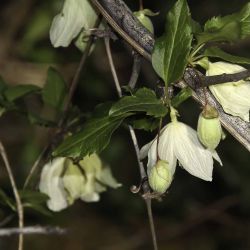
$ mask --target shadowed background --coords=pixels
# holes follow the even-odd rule
[[[237,250],[250,249],[250,163],[249,152],[227,133],[227,139],[220,144],[218,151],[225,166],[221,167],[215,162],[213,182],[209,183],[194,177],[178,167],[173,183],[162,202],[153,201],[156,228],[160,249],[175,250],[185,249],[214,250],[220,249]],[[152,249],[145,205],[141,198],[129,191],[131,185],[139,183],[139,172],[133,147],[126,128],[121,128],[113,135],[110,145],[101,155],[103,160],[111,166],[114,175],[124,186],[117,190],[111,190],[101,195],[101,201],[97,203],[86,203],[79,201],[66,210],[48,217],[27,209],[25,213],[25,225],[56,225],[68,228],[70,232],[65,236],[25,236],[25,250],[59,249],[64,250],[90,250],[94,249],[107,250],[115,249],[126,250]],[[42,87],[45,82],[48,66],[54,66],[62,73],[66,81],[70,83],[82,54],[72,45],[67,48],[54,49],[50,43],[48,33],[53,16],[59,12],[62,1],[14,0],[1,0],[0,5],[0,74],[6,82],[12,85],[21,84],[34,84]],[[49,137],[47,129],[31,125],[21,116],[14,113],[9,113],[0,118],[0,137],[6,147],[18,185],[21,187],[30,169]],[[73,101],[84,112],[89,113],[98,103],[110,100],[116,100],[116,94],[102,40],[99,40],[82,73]],[[240,9],[247,1],[239,0],[229,1],[206,0],[202,1],[188,0],[192,15],[195,20],[203,23],[212,16],[229,14]],[[121,83],[126,85],[130,76],[132,64],[132,57],[119,41],[112,43],[112,51]],[[160,15],[152,18],[157,36],[163,32],[166,12],[173,5],[174,1],[154,1],[144,0],[144,6],[156,12],[160,10]],[[200,110],[200,106],[190,99],[180,107],[181,120],[195,128]],[[144,62],[138,85],[156,89],[157,77],[148,62]],[[250,57],[250,40],[245,40],[234,46],[223,45],[227,51],[239,55]],[[9,250],[17,248],[17,237],[0,238],[0,249]],[[0,187],[11,195],[11,191],[8,178],[1,161],[0,170]],[[155,135],[138,130],[140,147]],[[8,208],[0,206],[0,224],[9,214]],[[134,10],[138,10],[138,2],[135,0],[125,1]],[[28,98],[26,104],[34,107],[38,104],[36,98]],[[8,227],[17,226],[16,217],[7,224],[1,226]]]

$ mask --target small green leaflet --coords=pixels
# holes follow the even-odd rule
[[[217,47],[211,47],[207,49],[206,49],[204,53],[205,56],[219,58],[232,63],[239,64],[250,64],[250,59],[238,56],[232,55],[228,53],[224,52],[224,51]]]
[[[198,41],[199,44],[208,42],[209,41],[225,41],[234,42],[247,37],[250,35],[250,3],[247,3],[240,12],[229,15],[223,17],[217,16],[219,17],[214,17],[205,23],[204,30],[201,34],[197,35]]]
[[[158,117],[162,117],[166,115],[168,110],[167,109],[163,104],[161,100],[156,97],[155,92],[149,89],[145,88],[141,88],[132,96],[127,96],[122,98],[116,103],[112,106],[109,112],[110,117],[111,116],[119,116],[125,114],[129,112],[146,112],[146,114],[151,116]]]
[[[58,110],[62,110],[64,100],[66,96],[67,91],[66,84],[62,76],[55,69],[51,68],[48,69],[48,70],[46,83],[42,91],[42,93],[43,101],[47,104]]]
[[[94,118],[89,120],[83,127],[80,131],[69,137],[65,139],[59,147],[54,151],[53,156],[69,156],[75,158],[79,157],[83,157],[88,154],[101,152],[109,143],[112,133],[119,127],[122,122],[126,117],[131,115],[131,113],[127,113],[119,116],[112,116],[114,117],[107,116],[99,118]]]
[[[41,89],[38,87],[34,85],[16,85],[18,86],[8,87],[4,92],[4,94],[7,100],[7,101],[11,102],[23,97],[29,94],[36,93],[34,92],[39,92]]]
[[[172,106],[176,108],[182,103],[188,99],[188,98],[192,96],[192,92],[191,88],[187,87],[185,88],[183,88],[171,101]]]
[[[188,62],[188,57],[191,47],[192,36],[191,33],[191,19],[189,9],[186,0],[178,0],[174,6],[170,11],[167,16],[166,31],[163,36],[156,40],[152,56],[152,63],[154,68],[157,73],[164,81],[166,86],[182,77],[183,73]]]

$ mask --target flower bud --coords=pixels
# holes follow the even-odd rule
[[[149,184],[152,189],[156,192],[162,194],[166,192],[166,191],[169,187],[172,181],[173,177],[172,173],[170,169],[169,164],[167,161],[159,160],[156,164],[151,170],[149,174]]]
[[[198,128],[197,126],[198,137],[201,142],[204,146],[210,150],[214,150],[218,145],[222,137],[222,129],[217,110],[209,105],[206,105],[206,106],[203,111],[200,115],[198,121]]]
[[[135,12],[134,13],[134,14],[145,28],[146,28],[152,33],[154,33],[154,29],[151,19],[147,16],[151,16],[155,15],[155,14],[147,9],[143,10],[142,10]]]

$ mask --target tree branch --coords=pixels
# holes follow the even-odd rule
[[[153,50],[154,42],[154,38],[152,34],[140,24],[140,23],[133,15],[133,14],[122,0],[91,0],[107,21],[113,28],[113,29],[139,53],[148,60],[151,60],[151,54]],[[250,142],[249,123],[242,120],[243,119],[226,114],[220,105],[210,92],[208,92],[208,102],[218,110],[222,124],[250,153]],[[239,73],[226,75],[224,74],[217,76],[204,76],[201,74],[204,84],[210,85],[218,82],[221,83],[231,81],[238,81],[240,77],[246,78],[250,76],[250,69]],[[193,96],[198,102],[202,103],[203,98],[202,93],[197,86],[196,82],[193,77],[196,73],[196,71],[192,69],[188,69],[184,75],[185,82],[180,82],[180,85],[184,86],[187,84],[195,91]]]

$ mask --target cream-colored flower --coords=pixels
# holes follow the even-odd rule
[[[66,158],[64,158],[60,157],[55,159],[50,162],[49,162],[44,166],[42,171],[40,180],[39,189],[41,192],[46,194],[49,196],[49,200],[47,201],[47,205],[50,210],[55,211],[59,211],[64,209],[68,206],[67,197],[67,193],[64,188],[63,181],[61,177],[63,171],[64,165]]]
[[[39,187],[40,191],[48,195],[49,199],[47,203],[49,209],[53,211],[59,211],[66,208],[70,205],[73,204],[76,199],[80,199],[86,202],[95,202],[100,200],[100,193],[106,191],[107,187],[116,188],[122,186],[113,178],[110,168],[104,166],[97,154],[93,154],[85,157],[76,165],[69,159],[63,157],[57,158],[45,165],[42,171]]]
[[[250,98],[250,81],[240,80],[242,81],[226,83],[209,86],[209,88],[215,97],[222,106],[225,112],[234,116],[237,116],[248,122],[249,122]],[[225,73],[229,74],[236,73],[240,72],[245,70],[245,68],[236,64],[233,64],[225,62],[218,62],[214,63],[209,63],[206,73],[207,76],[218,75]]]
[[[61,46],[66,47],[70,44],[73,39],[77,37],[82,29],[88,30],[93,27],[97,19],[97,15],[95,11],[88,0],[65,0],[63,7],[62,12],[56,16],[53,20],[50,30],[50,40],[54,47],[58,47]]]
[[[176,116],[176,111],[171,107],[171,113],[172,121],[168,124],[161,130],[158,145],[158,155],[160,159],[168,162],[172,174],[174,174],[176,166],[178,160],[180,165],[187,171],[191,174],[197,177],[207,181],[212,181],[213,161],[213,157],[217,160],[222,164],[219,157],[216,152],[212,152],[204,148],[200,142],[197,135],[196,131],[182,122],[177,121]],[[149,175],[152,168],[157,162],[157,136],[153,141],[146,145],[141,149],[141,158],[144,158],[147,154],[148,158],[148,173]]]

